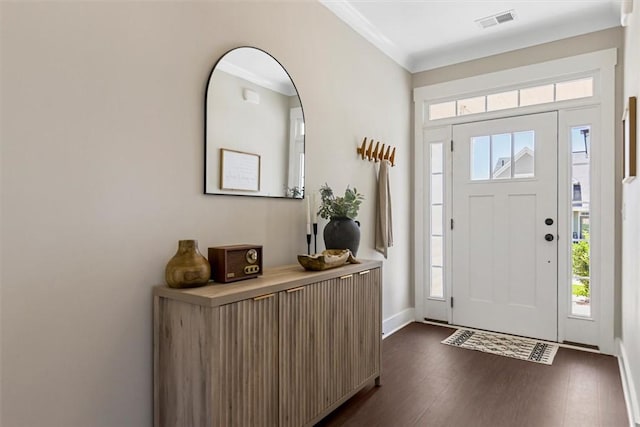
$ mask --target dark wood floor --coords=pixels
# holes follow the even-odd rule
[[[443,345],[439,342],[452,333],[453,329],[414,322],[383,341],[382,387],[367,387],[322,421],[318,426],[382,426],[513,427],[534,426],[539,427],[576,426],[629,427],[617,362],[615,357],[561,348],[550,366]]]

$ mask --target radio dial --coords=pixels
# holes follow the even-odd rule
[[[246,259],[248,263],[253,264],[257,262],[258,258],[258,254],[256,250],[254,249],[250,249],[246,254]]]

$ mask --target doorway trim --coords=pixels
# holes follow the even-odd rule
[[[615,198],[615,154],[618,143],[615,139],[615,66],[617,62],[617,48],[609,49],[442,83],[414,89],[415,139],[414,152],[414,273],[416,320],[421,321],[426,318],[452,322],[449,297],[451,288],[450,274],[445,277],[444,298],[428,301],[429,282],[425,262],[428,251],[425,244],[425,237],[428,232],[428,213],[424,187],[429,173],[425,146],[436,138],[445,138],[444,143],[451,140],[452,125],[469,122],[558,110],[560,117],[564,112],[587,107],[598,107],[602,143],[599,157],[592,162],[600,172],[594,196],[599,201],[598,236],[599,245],[592,257],[593,274],[599,281],[599,310],[595,319],[598,325],[598,346],[601,352],[615,355],[614,332],[615,250],[617,243],[615,232],[616,219]],[[592,97],[556,102],[492,112],[434,120],[429,119],[428,106],[433,103],[498,92],[515,88],[579,77],[594,77],[594,93]],[[558,338],[559,342],[575,340],[568,316],[560,308],[558,316]],[[558,265],[559,307],[568,307],[568,293],[563,290],[570,285],[563,282],[567,265]],[[445,237],[445,254],[450,255],[450,232],[449,237]],[[445,275],[450,265],[450,257],[445,262]],[[449,198],[451,190],[445,189],[445,198]]]

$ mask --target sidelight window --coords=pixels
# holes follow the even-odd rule
[[[430,288],[429,295],[432,298],[444,298],[444,261],[443,257],[444,251],[444,155],[444,144],[440,142],[430,144],[429,160],[430,164],[430,214],[429,243]]]
[[[571,254],[572,267],[571,290],[571,315],[591,318],[590,242],[590,229],[589,225],[590,209],[590,158],[591,130],[590,126],[580,126],[571,128],[571,177],[572,181],[571,222],[572,249]]]

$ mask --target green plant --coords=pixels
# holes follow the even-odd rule
[[[337,197],[333,194],[333,190],[326,183],[320,188],[321,204],[317,213],[324,219],[345,218],[355,219],[361,204],[364,199],[363,195],[358,193],[356,188],[351,189],[347,186],[343,197]]]
[[[572,244],[572,253],[573,273],[584,287],[583,296],[589,296],[589,286],[590,282],[589,278],[589,260],[590,250],[589,237],[588,233],[584,233],[584,239]]]
[[[577,283],[573,283],[572,286],[572,294],[576,296],[589,297],[589,292],[588,287],[586,287],[582,284]]]
[[[302,198],[304,188],[302,188],[297,186],[293,186],[295,187],[286,187],[286,196],[290,198]]]

